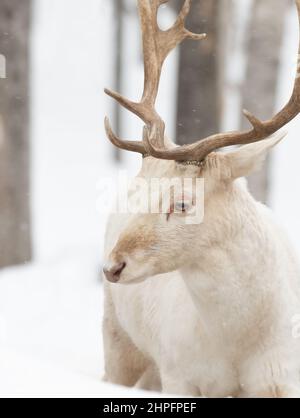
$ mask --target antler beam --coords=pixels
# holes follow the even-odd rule
[[[185,22],[190,10],[192,0],[185,0],[182,8],[173,26],[166,31],[161,30],[158,25],[157,20],[158,10],[161,5],[167,3],[169,0],[138,0],[138,6],[139,10],[143,42],[144,72],[144,88],[142,98],[140,102],[133,102],[113,91],[105,89],[105,93],[112,97],[122,106],[135,114],[144,121],[149,130],[156,133],[153,138],[154,144],[164,148],[164,142],[165,124],[155,109],[155,105],[157,97],[162,69],[165,59],[174,48],[185,39],[201,40],[207,35],[203,34],[195,34],[189,31],[185,27]],[[114,144],[120,148],[128,149],[128,145],[132,149],[132,142],[119,139],[113,133],[108,120],[106,119],[105,124],[108,137]],[[141,153],[146,153],[149,149],[147,136],[146,135],[143,142],[145,150]],[[132,150],[138,152],[142,150],[141,143],[137,143],[137,148]]]

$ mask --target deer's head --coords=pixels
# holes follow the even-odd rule
[[[243,111],[253,128],[246,132],[230,132],[213,135],[186,146],[178,147],[165,137],[165,124],[155,110],[155,106],[163,63],[171,50],[185,39],[202,40],[207,35],[190,33],[185,27],[185,20],[190,10],[191,0],[185,0],[179,16],[173,26],[166,31],[161,30],[157,23],[158,8],[169,0],[138,0],[142,32],[145,76],[144,91],[140,102],[133,102],[110,90],[104,91],[127,109],[142,119],[145,124],[142,141],[126,141],[119,138],[114,134],[106,117],[105,124],[108,137],[113,144],[122,149],[143,154],[143,164],[140,176],[150,184],[152,179],[177,179],[182,186],[177,189],[171,185],[171,191],[164,192],[161,188],[159,193],[160,213],[153,213],[129,215],[126,223],[107,261],[104,271],[109,281],[123,283],[135,282],[157,274],[177,270],[183,265],[193,262],[193,248],[204,247],[221,239],[227,223],[219,221],[231,205],[232,189],[236,179],[249,174],[260,166],[264,160],[268,151],[280,141],[284,135],[278,131],[300,113],[300,79],[297,74],[292,95],[286,106],[271,119],[263,122],[247,111]],[[227,153],[216,152],[221,148],[233,145],[244,145],[238,149]],[[204,209],[204,221],[191,222],[191,214],[200,213]],[[204,193],[197,195],[197,179],[204,179]],[[164,206],[166,192],[169,200],[168,207]],[[300,0],[296,0],[297,8],[300,17]],[[185,179],[189,179],[190,183],[186,186]]]

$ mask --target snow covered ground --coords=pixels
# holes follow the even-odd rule
[[[81,254],[63,255],[60,259],[45,263],[30,265],[24,267],[9,269],[1,273],[0,280],[0,394],[16,393],[20,394],[31,393],[47,394],[64,393],[100,394],[113,392],[112,388],[101,383],[101,377],[103,373],[102,358],[101,323],[102,294],[100,281],[97,280],[99,267],[92,258]]]
[[[96,211],[97,183],[104,176],[117,177],[117,168],[126,168],[131,175],[138,170],[139,158],[129,153],[124,155],[122,164],[118,167],[112,163],[113,150],[105,139],[102,121],[105,113],[112,114],[111,102],[103,97],[103,86],[112,86],[112,34],[113,18],[110,0],[34,0],[34,24],[32,40],[32,196],[34,259],[32,264],[0,271],[0,394],[76,394],[102,396],[143,396],[144,394],[102,383],[103,361],[101,334],[102,304],[102,288],[100,277],[105,217]],[[280,222],[284,224],[300,253],[299,237],[300,233],[300,196],[296,186],[300,168],[298,163],[299,145],[298,135],[300,124],[299,120],[291,125],[289,139],[274,152],[272,205]],[[142,64],[138,50],[138,32],[135,18],[129,12],[126,24],[128,28],[124,42],[129,46],[122,63],[127,69],[123,92],[130,97],[136,97],[142,84]],[[287,98],[294,73],[297,38],[297,25],[294,13],[288,16],[285,45],[282,50],[283,60],[278,106]],[[163,77],[159,105],[159,109],[172,128],[176,102],[174,94],[176,55],[172,55]],[[140,126],[127,112],[123,122],[124,137],[139,138]]]
[[[97,282],[93,260],[83,261],[81,257],[68,259],[67,257],[52,263],[9,269],[1,273],[0,288],[0,393],[66,393],[91,391],[99,392],[102,387],[99,379],[102,372],[99,355],[101,347],[100,334],[100,324],[101,312],[99,308],[101,301],[101,288]],[[91,385],[86,384],[89,375]]]
[[[87,252],[81,251],[77,254],[64,254],[60,259],[52,260],[48,263],[35,264],[3,271],[0,275],[0,395],[60,395],[119,396],[148,396],[149,394],[102,383],[101,378],[103,374],[103,358],[101,334],[102,302],[102,286],[99,280],[99,265]]]

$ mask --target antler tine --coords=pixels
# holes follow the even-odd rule
[[[163,31],[158,28],[158,35],[160,58],[160,66],[162,66],[166,58],[173,49],[184,40],[188,38],[195,40],[201,40],[207,37],[205,33],[201,34],[197,34],[191,32],[185,28],[185,22],[188,15],[190,11],[192,0],[185,0],[180,12],[175,22],[172,27],[165,31]],[[166,1],[161,2],[166,4]]]
[[[201,34],[197,34],[190,31],[185,28],[185,23],[186,19],[189,14],[191,8],[192,0],[185,0],[181,10],[175,23],[173,26],[174,30],[176,28],[180,28],[182,32],[182,35],[183,39],[188,38],[190,38],[194,40],[200,40],[205,39],[206,35],[205,33]]]
[[[125,150],[139,153],[143,155],[147,154],[146,153],[145,147],[142,141],[128,141],[122,140],[117,136],[113,132],[108,118],[106,116],[105,121],[105,128],[107,136],[113,145],[121,149]]]
[[[159,86],[161,72],[164,61],[171,51],[181,42],[187,38],[191,38],[195,40],[201,40],[205,38],[207,34],[196,34],[189,31],[185,28],[185,22],[190,10],[192,0],[185,0],[181,10],[176,21],[172,27],[166,31],[160,29],[157,22],[157,16],[159,7],[169,1],[167,0],[138,0],[143,38],[144,66],[145,72],[145,83],[142,101],[153,106],[155,103]]]
[[[261,121],[248,111],[244,110],[243,112],[252,126],[252,130],[245,132],[232,132],[216,134],[201,140],[193,144],[180,147],[168,150],[158,149],[151,140],[152,131],[148,130],[149,144],[148,149],[153,157],[164,159],[182,161],[201,161],[205,159],[207,155],[216,150],[227,146],[247,144],[260,141],[275,133],[284,126],[296,117],[300,112],[300,41],[299,43],[298,62],[297,73],[292,94],[290,99],[283,109],[276,114],[272,119],[265,121]],[[295,0],[297,8],[299,23],[300,30],[300,0]]]
[[[161,5],[167,3],[169,0],[138,0],[138,4],[140,17],[143,40],[144,72],[144,88],[142,98],[140,102],[131,101],[114,91],[105,88],[105,93],[116,100],[123,107],[137,115],[155,135],[151,135],[151,140],[155,146],[156,143],[160,148],[164,148],[164,141],[165,125],[163,121],[156,111],[155,107],[160,81],[162,67],[166,58],[175,47],[186,38],[190,38],[196,40],[201,40],[207,35],[203,34],[199,35],[189,32],[184,26],[185,20],[189,12],[192,0],[185,0],[184,4],[174,25],[166,31],[161,30],[158,25],[157,20],[158,10]],[[130,141],[123,141],[115,136],[110,127],[107,130],[110,140],[117,146],[121,148],[127,149]],[[148,147],[148,135],[144,135],[144,144],[146,150]],[[138,147],[140,153],[140,143]],[[129,146],[132,147],[132,141]]]

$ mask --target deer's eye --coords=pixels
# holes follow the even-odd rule
[[[183,201],[179,201],[175,203],[175,207],[174,208],[176,213],[183,213],[187,212],[191,209],[191,205],[192,206],[190,202]]]

